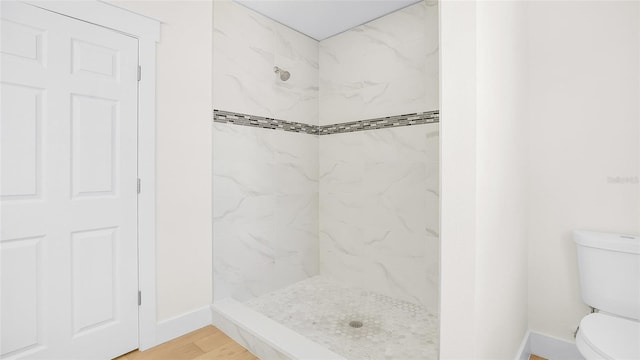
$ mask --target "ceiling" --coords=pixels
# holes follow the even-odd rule
[[[234,1],[317,40],[322,40],[400,9],[421,1],[422,0],[236,0]]]

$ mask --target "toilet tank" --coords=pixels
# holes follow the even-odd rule
[[[631,235],[593,232],[589,231],[574,231],[573,236],[576,243],[581,294],[583,300],[586,304],[605,312],[633,319],[640,319],[640,237]]]

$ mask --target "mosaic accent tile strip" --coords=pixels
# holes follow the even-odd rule
[[[214,122],[256,127],[317,135],[326,135],[387,128],[393,127],[419,125],[439,122],[439,110],[378,118],[335,124],[319,126],[264,117],[214,109],[213,118]]]
[[[214,113],[213,118],[214,122],[225,123],[271,129],[318,135],[318,126],[264,117],[225,111],[214,109]]]
[[[434,123],[439,122],[439,110],[425,112],[400,115],[349,122],[344,123],[320,126],[319,129],[319,135],[325,135],[352,132],[379,129],[393,127],[407,126]]]

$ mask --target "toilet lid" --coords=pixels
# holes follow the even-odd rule
[[[580,324],[580,331],[585,339],[593,349],[601,354],[604,358],[624,360],[629,359],[640,359],[640,322],[598,313],[593,313],[583,318]]]

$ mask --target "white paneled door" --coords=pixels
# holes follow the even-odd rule
[[[46,359],[108,359],[138,348],[137,175],[137,127],[138,43],[136,39],[111,30],[17,2],[2,1],[0,54],[1,138],[0,170],[1,220],[0,254],[1,270],[0,350],[2,359],[23,358]]]

